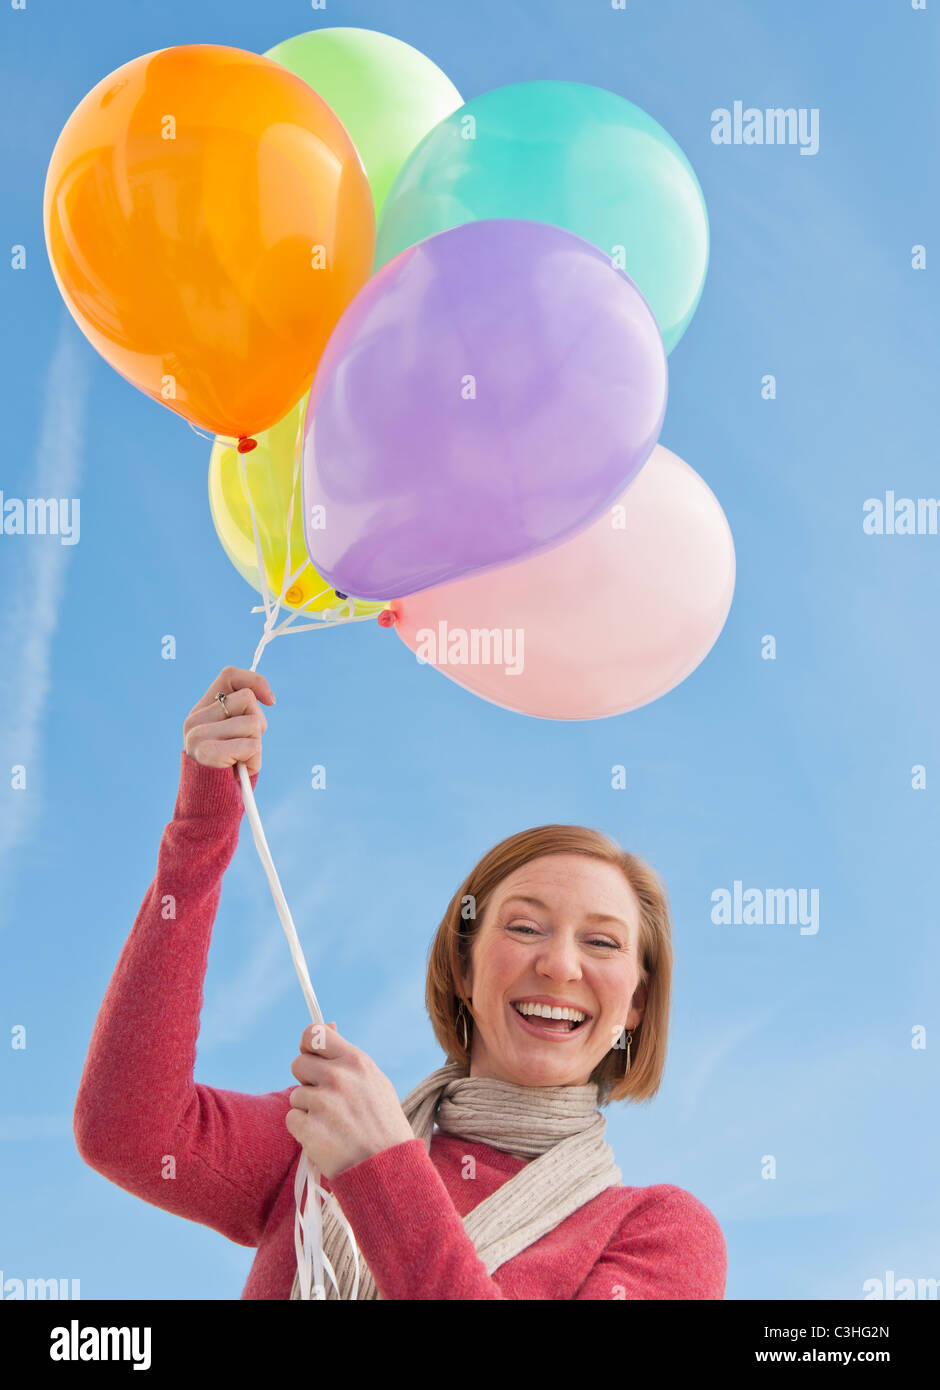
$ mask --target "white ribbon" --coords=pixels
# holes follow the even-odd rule
[[[333,1193],[327,1193],[319,1183],[319,1172],[301,1151],[294,1184],[295,1204],[294,1240],[301,1299],[325,1299],[324,1267],[339,1296],[339,1290],[333,1268],[323,1251],[321,1201],[330,1201],[351,1245],[356,1269],[351,1299],[357,1299],[359,1283],[359,1253],[354,1234]],[[332,586],[325,587],[275,627],[276,620],[287,590],[310,563],[308,557],[291,573],[290,536],[302,453],[303,411],[301,411],[295,440],[293,480],[287,518],[287,553],[280,594],[273,600],[269,589],[257,522],[250,491],[244,453],[238,455],[251,517],[263,603],[250,611],[265,613],[264,627],[250,669],[256,670],[264,647],[277,636],[373,619],[377,614],[354,615],[354,600],[350,596],[339,609],[325,610],[319,621],[297,628],[291,626],[299,614]],[[294,923],[267,844],[246,764],[237,764],[244,804],[261,864],[268,879],[278,917],[285,932],[297,976],[313,1023],[327,1026],[316,997]],[[348,615],[341,616],[345,606]]]

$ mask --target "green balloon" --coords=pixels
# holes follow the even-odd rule
[[[550,223],[573,232],[598,247],[633,280],[650,306],[668,354],[684,333],[702,294],[709,256],[708,218],[702,189],[687,157],[666,130],[646,112],[618,94],[585,83],[537,81],[502,86],[472,99],[433,128],[408,158],[387,198],[377,232],[375,271],[400,252],[429,236],[464,223],[491,218],[515,218]]]
[[[433,126],[461,105],[463,97],[442,71],[417,49],[382,32],[352,27],[335,27],[304,33],[281,42],[263,54],[299,76],[325,100],[345,126],[360,155],[372,190],[376,219],[380,213],[390,187],[409,154]]]

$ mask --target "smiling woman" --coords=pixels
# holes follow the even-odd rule
[[[80,1154],[100,1174],[148,1201],[258,1249],[242,1299],[298,1299],[294,1186],[304,1157],[323,1175],[323,1251],[335,1281],[325,1298],[405,1300],[598,1299],[722,1299],[727,1256],[719,1222],[698,1199],[676,1185],[625,1186],[606,1137],[602,1107],[612,1100],[649,1100],[659,1088],[666,1051],[672,956],[667,896],[654,871],[598,831],[554,824],[520,832],[489,850],[453,896],[431,946],[425,994],[433,1030],[448,1060],[402,1099],[374,1060],[332,1026],[305,1028],[291,1071],[299,1085],[262,1095],[222,1090],[193,1081],[205,969],[223,875],[236,848],[244,805],[234,767],[243,760],[255,785],[272,689],[258,673],[228,667],[185,719],[178,799],[161,841],[156,872],[99,1011],[76,1102],[74,1128]],[[358,1272],[341,1227],[337,1205],[360,1247]]]
[[[597,1085],[600,1104],[619,1099],[649,1100],[658,1089],[665,1061],[672,971],[671,925],[667,894],[654,870],[598,831],[572,825],[548,825],[523,831],[499,843],[484,856],[454,895],[433,943],[428,972],[427,1003],[435,1034],[447,1054],[469,1064],[471,1074],[536,1086]],[[563,1020],[565,1008],[586,1016],[575,1028],[545,1021],[549,1009],[553,1020]],[[470,1014],[473,1038],[465,1043],[457,1025]],[[546,1040],[549,1046],[534,1046],[530,1039]]]

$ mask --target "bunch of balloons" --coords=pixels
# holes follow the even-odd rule
[[[659,443],[667,396],[667,356],[686,330],[701,296],[708,262],[708,221],[700,184],[680,147],[654,119],[622,96],[584,84],[548,80],[507,85],[466,102],[441,70],[414,48],[378,31],[332,27],[291,38],[262,55],[206,44],[167,48],[126,63],[87,94],[64,127],[50,162],[43,201],[47,246],[59,289],[81,329],[106,360],[142,391],[214,436],[208,492],[215,528],[231,562],[262,595],[320,620],[375,617],[450,679],[505,708],[551,719],[593,719],[632,710],[672,689],[706,657],[727,618],[734,587],[734,542],[720,505],[698,473]],[[502,642],[518,651],[513,661],[491,659]]]

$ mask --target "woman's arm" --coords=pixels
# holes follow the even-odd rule
[[[422,1141],[417,1139],[388,1149],[336,1175],[331,1183],[384,1300],[500,1300],[509,1297],[486,1269]],[[723,1299],[726,1270],[725,1242],[716,1218],[700,1201],[681,1188],[663,1185],[657,1197],[639,1210],[629,1213],[574,1296],[578,1300]],[[538,1299],[545,1295],[535,1286],[530,1292],[513,1296]],[[572,1230],[572,1239],[589,1242],[590,1232]]]
[[[193,1078],[208,949],[224,873],[237,846],[243,803],[233,755],[227,766],[202,763],[183,751],[176,808],[161,838],[156,872],[119,959],[98,1014],[76,1101],[73,1127],[80,1154],[92,1167],[117,1184],[160,1207],[211,1226],[240,1244],[257,1245],[280,1185],[299,1148],[283,1126],[289,1090],[255,1096],[198,1085]],[[211,726],[213,758],[226,741],[217,722],[225,717],[219,705],[219,714],[193,727]],[[239,715],[228,745],[248,760],[249,750]],[[208,733],[187,744],[207,757]],[[231,675],[225,671],[211,690],[233,688]],[[233,694],[228,701],[230,710],[239,703]]]

